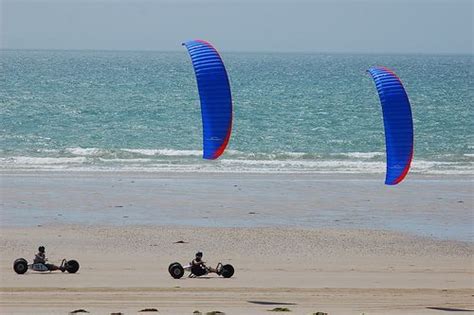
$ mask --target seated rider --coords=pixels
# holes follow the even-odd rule
[[[205,269],[209,272],[217,273],[218,272],[217,269],[210,267],[206,266],[204,261],[202,260],[203,254],[202,252],[197,252],[194,259],[191,261],[192,266],[199,266],[204,269]]]
[[[47,263],[47,259],[45,253],[45,248],[44,246],[40,246],[38,249],[38,253],[35,255],[33,263],[35,264],[39,263],[43,264],[51,271],[57,270],[61,270],[63,273],[65,270],[65,268],[56,266],[57,265]]]

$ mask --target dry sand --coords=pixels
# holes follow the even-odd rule
[[[156,224],[155,220],[150,224],[93,224],[56,222],[49,216],[39,216],[34,225],[2,224],[0,245],[0,314],[65,314],[76,309],[86,309],[93,314],[109,314],[116,311],[136,315],[143,308],[158,308],[160,314],[191,314],[196,309],[204,313],[217,309],[228,314],[273,314],[267,310],[277,307],[287,307],[295,314],[310,314],[321,311],[332,314],[467,314],[474,311],[473,242],[444,240],[401,232],[347,226],[315,227],[198,227]],[[62,179],[61,185],[52,189],[49,183],[57,177],[48,173],[45,177],[21,175],[15,180],[2,182],[2,220],[16,222],[9,214],[16,199],[26,206],[20,212],[35,205],[50,190],[59,199],[51,198],[55,215],[60,212],[67,216],[68,210],[81,208],[82,213],[94,215],[83,205],[97,206],[97,210],[121,215],[122,208],[101,208],[106,201],[117,202],[111,188],[99,190],[105,197],[76,200],[72,196],[83,195],[90,182],[85,186],[83,178]],[[168,264],[175,261],[186,263],[198,249],[204,251],[206,260],[212,265],[220,261],[233,264],[236,269],[235,277],[228,279],[211,276],[200,279],[172,279],[167,272]],[[82,266],[77,274],[60,273],[16,275],[12,269],[12,260],[22,256],[30,261],[38,244],[45,244],[51,262],[59,262],[61,258],[77,259]],[[431,189],[420,189],[424,195],[434,190],[436,195],[453,202],[461,216],[472,211],[472,196],[462,192],[463,185],[439,180],[422,179]],[[293,186],[291,194],[302,196],[301,205],[308,201],[303,198],[308,194],[307,181]],[[257,184],[273,187],[278,195],[278,184],[261,176]],[[135,201],[140,191],[122,189],[121,198],[129,197]],[[367,195],[342,197],[344,204],[351,201],[346,198],[381,198],[368,190]],[[245,190],[253,185],[254,180],[247,180],[239,177],[238,186]],[[240,213],[232,208],[227,210],[233,218],[248,214],[249,208]],[[458,192],[452,201],[450,193],[439,194],[448,188]],[[155,200],[172,194],[168,189],[164,195],[157,190]],[[180,183],[188,189],[184,194],[193,194],[192,185]],[[101,183],[105,179],[90,177],[91,182]],[[425,206],[417,214],[434,210]],[[466,201],[467,205],[455,202],[459,197]],[[134,181],[139,181],[145,177],[136,176]],[[468,180],[467,192],[472,191]],[[270,202],[263,197],[263,205]],[[285,205],[277,205],[278,211]],[[322,178],[320,186],[326,185]],[[299,215],[297,206],[294,215]]]
[[[324,311],[333,314],[447,314],[427,307],[474,309],[473,295],[472,245],[464,242],[440,241],[388,232],[356,230],[312,230],[267,228],[257,229],[172,228],[141,226],[109,227],[42,226],[34,228],[2,228],[1,249],[1,311],[7,314],[64,314],[75,309],[84,308],[95,314],[120,311],[131,314],[148,307],[158,308],[162,314],[190,314],[197,309],[203,311],[219,310],[231,314],[266,314],[267,310],[279,306],[288,307],[296,314]],[[82,265],[79,274],[34,274],[16,275],[11,268],[12,259],[19,257],[30,259],[33,253],[32,243],[47,244],[49,257],[59,259],[64,257],[77,259]],[[224,279],[213,276],[202,279],[172,279],[167,272],[168,264],[176,260],[184,263],[190,260],[196,249],[202,249],[209,263],[214,264],[221,260],[236,266],[235,278]],[[175,244],[181,240],[188,243]]]

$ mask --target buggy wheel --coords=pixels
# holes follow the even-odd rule
[[[222,266],[222,269],[220,273],[224,278],[228,278],[232,277],[234,273],[234,269],[232,265],[228,264]]]
[[[174,262],[170,264],[168,268],[169,273],[171,273],[171,270],[172,266],[177,265],[175,264],[180,265],[180,263],[178,262]]]
[[[14,271],[18,274],[25,274],[28,269],[28,265],[27,261],[23,258],[19,258],[14,261],[13,267]]]
[[[78,262],[75,260],[70,260],[66,262],[64,267],[68,273],[75,273],[79,270],[80,266]]]
[[[184,274],[184,268],[178,263],[174,263],[169,266],[169,272],[171,276],[175,279],[180,279]]]

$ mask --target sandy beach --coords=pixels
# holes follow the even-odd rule
[[[230,1],[164,0],[0,0],[0,315],[260,315],[283,314],[308,315],[474,315],[474,133],[473,0],[384,0],[234,0]],[[201,255],[206,265],[198,269]]]
[[[466,176],[448,178],[413,176],[409,181],[395,188],[384,186],[379,177],[313,175],[203,174],[87,173],[48,172],[40,173],[2,173],[1,251],[0,266],[1,294],[0,309],[3,314],[65,314],[76,309],[85,309],[94,314],[117,312],[137,315],[144,308],[157,308],[161,314],[191,314],[195,310],[206,312],[217,310],[230,314],[272,314],[268,310],[278,307],[288,307],[292,314],[311,314],[319,311],[331,314],[449,314],[474,312],[473,254],[472,233],[472,180]],[[211,266],[221,261],[235,265],[236,273],[230,280],[212,276],[201,279],[172,279],[166,270],[170,262],[189,262],[197,250],[204,251],[205,259]],[[78,274],[34,274],[16,275],[12,269],[13,259],[21,257],[31,260],[38,244],[45,244],[50,262],[59,262],[61,258],[77,259],[82,266]],[[399,228],[407,222],[413,222],[406,228]]]

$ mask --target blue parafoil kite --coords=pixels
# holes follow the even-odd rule
[[[411,109],[409,100],[405,90],[400,80],[394,72],[385,67],[373,67],[368,70],[375,82],[382,107],[385,132],[387,163],[387,167],[385,184],[390,185],[395,185],[399,183],[404,179],[408,172],[410,167],[413,155],[413,125]]]
[[[224,151],[229,141],[232,128],[232,101],[229,81],[225,67],[219,54],[211,44],[202,40],[191,40],[182,44],[186,47],[191,58],[195,73],[200,98],[203,129],[203,159],[217,159]]]

